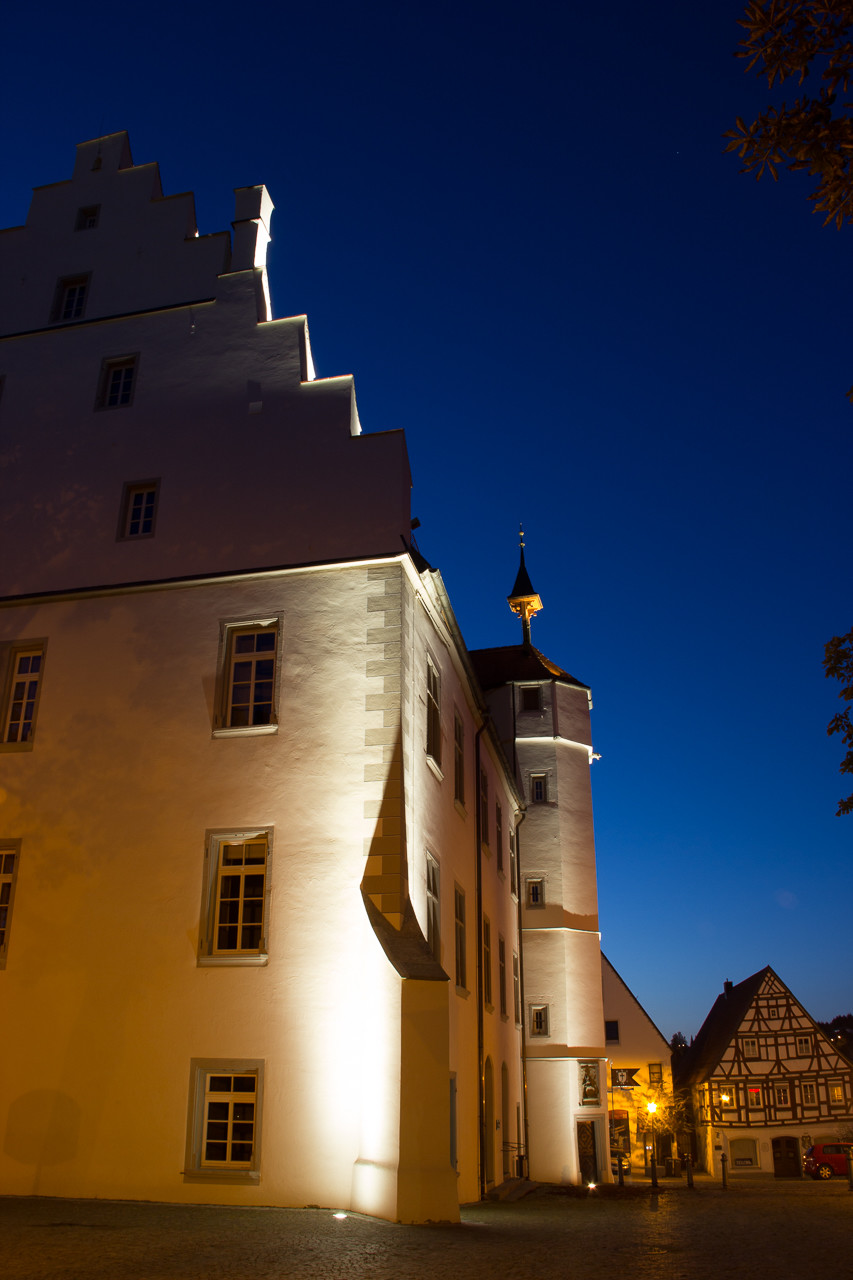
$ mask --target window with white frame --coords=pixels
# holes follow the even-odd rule
[[[520,967],[518,954],[514,952],[512,958],[513,984],[514,1014],[514,1021],[518,1026],[521,1022],[521,1002],[520,979]]]
[[[839,1104],[843,1103],[843,1086],[839,1083],[833,1083],[829,1085],[829,1099],[831,1104]]]
[[[663,1072],[661,1063],[648,1063],[648,1073],[649,1083],[653,1085],[660,1085],[663,1081]]]
[[[817,1100],[816,1093],[816,1086],[812,1083],[803,1083],[802,1088],[802,1101],[804,1105],[815,1105]]]
[[[526,882],[526,905],[531,908],[545,907],[545,886],[543,878],[529,878]]]
[[[57,284],[53,310],[51,316],[52,322],[69,322],[83,318],[85,311],[90,279],[89,275],[80,275],[60,279]]]
[[[796,1053],[798,1057],[810,1057],[812,1050],[811,1036],[796,1036]]]
[[[460,716],[456,714],[454,720],[454,798],[460,805],[464,805],[465,795],[465,764],[464,741],[464,725]]]
[[[775,1095],[776,1105],[780,1107],[787,1107],[790,1105],[789,1100],[789,1091],[788,1086],[775,1086]]]
[[[439,767],[441,763],[441,705],[440,676],[437,668],[429,657],[427,657],[427,683],[426,688],[427,722],[426,747],[427,754]]]
[[[5,967],[8,948],[16,880],[20,855],[21,840],[0,842],[0,968]]]
[[[523,712],[537,712],[541,711],[542,702],[541,695],[541,688],[537,685],[531,686],[522,686],[520,690],[520,710]]]
[[[507,1014],[506,960],[506,946],[504,938],[499,935],[498,942],[498,965],[499,987],[499,1007],[501,1016],[506,1018]]]
[[[132,403],[138,365],[138,358],[135,354],[113,358],[105,359],[102,364],[99,381],[96,409],[109,409],[128,406]]]
[[[545,1004],[530,1005],[530,1036],[549,1036],[549,1006]]]
[[[756,1037],[744,1037],[742,1041],[742,1050],[744,1058],[758,1058],[758,1042]]]
[[[220,1181],[257,1183],[260,1173],[260,1147],[264,1065],[263,1060],[193,1059],[191,1065],[187,1146],[184,1176],[187,1181]]]
[[[221,643],[220,688],[217,700],[219,708],[215,728],[219,732],[235,731],[239,733],[275,732],[277,727],[277,661],[281,634],[280,620],[276,618],[253,622],[223,623]]]
[[[100,211],[100,205],[92,205],[78,208],[75,223],[75,230],[89,230],[94,229],[98,226]]]
[[[510,889],[513,896],[517,898],[519,885],[516,834],[515,828],[511,827],[509,834],[510,866]]]
[[[428,852],[426,859],[427,936],[429,947],[434,958],[440,962],[441,958],[440,931],[440,875],[438,861]]]
[[[492,985],[491,928],[489,919],[484,916],[482,921],[483,967],[483,999],[486,1006],[492,1006]]]
[[[44,668],[45,646],[43,641],[27,642],[8,646],[2,707],[2,742],[0,748],[9,751],[31,749],[34,741],[37,713]]]
[[[202,926],[200,932],[199,963],[262,963],[266,961],[269,894],[270,890],[269,873],[271,829],[244,832],[209,832],[207,840]]]
[[[133,540],[153,537],[156,517],[159,488],[158,479],[125,484],[123,493],[119,526],[119,540]]]
[[[748,1107],[752,1109],[762,1108],[761,1087],[751,1086],[747,1088],[747,1097]]]
[[[546,803],[548,798],[547,778],[547,774],[530,774],[530,798],[532,803]]]
[[[495,839],[496,867],[497,871],[502,872],[504,864],[503,851],[503,826],[502,807],[496,800],[495,809]]]
[[[456,986],[463,989],[467,987],[466,958],[466,931],[465,908],[465,893],[459,887],[455,885],[454,896],[455,936],[455,976]]]
[[[489,789],[488,778],[485,770],[481,770],[480,775],[480,804],[481,826],[481,842],[487,846],[489,843]]]

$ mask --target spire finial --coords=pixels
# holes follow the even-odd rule
[[[519,531],[520,565],[512,593],[507,598],[510,609],[522,618],[524,647],[529,648],[531,643],[530,634],[530,619],[543,608],[540,598],[533,587],[525,566],[524,551],[525,546],[523,524],[520,522]]]

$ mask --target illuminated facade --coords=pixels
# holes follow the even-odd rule
[[[673,1104],[673,1084],[670,1045],[618,973],[602,953],[601,960],[605,1040],[609,1073],[610,1144],[611,1152],[621,1151],[636,1171],[647,1167],[651,1152],[653,1137],[658,1162],[677,1153],[677,1133],[679,1117]],[[656,1124],[653,1129],[649,1103],[655,1103]]]
[[[0,595],[0,1026],[0,1193],[240,1204],[328,1205],[408,1221],[458,1218],[458,1206],[514,1172],[524,1141],[518,903],[513,891],[514,836],[524,801],[490,721],[440,577],[411,546],[408,465],[402,432],[361,433],[351,377],[315,378],[305,317],[272,320],[265,264],[272,204],[263,186],[237,190],[234,234],[197,235],[192,195],[163,196],[156,164],[134,166],[125,133],[79,145],[73,179],[36,189],[26,225],[0,233],[0,449],[2,456]]]
[[[853,1065],[841,1054],[773,970],[769,966],[736,985],[728,981],[690,1047],[676,1063],[676,1084],[692,1094],[699,1162],[718,1177],[724,1155],[730,1170],[775,1172],[776,1176],[801,1177],[803,1150],[814,1143],[835,1142],[853,1132]]]
[[[527,575],[522,549],[521,568],[508,603],[523,621],[523,644],[475,651],[471,656],[505,752],[511,759],[526,801],[526,815],[518,833],[518,888],[522,909],[523,975],[528,1100],[530,1177],[536,1180],[566,1183],[609,1181],[606,1062],[602,1003],[600,945],[590,771],[593,755],[590,724],[591,695],[589,689],[530,644],[530,618],[543,606]]]

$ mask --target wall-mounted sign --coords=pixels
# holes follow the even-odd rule
[[[635,1077],[640,1068],[614,1068],[611,1069],[611,1083],[613,1088],[620,1089],[630,1089],[638,1086]]]

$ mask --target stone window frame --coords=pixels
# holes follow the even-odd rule
[[[222,966],[262,966],[268,963],[274,827],[270,826],[208,830],[205,835],[205,848],[197,963],[199,967]],[[226,846],[256,842],[262,838],[265,842],[263,901],[260,939],[258,947],[226,949],[218,946],[217,931],[220,923],[217,919],[217,905],[220,900],[220,883],[226,875],[238,875],[244,880],[248,874],[258,875],[258,871],[246,872],[245,866],[258,864],[240,864],[244,870],[230,869],[221,862],[222,851]],[[241,892],[240,903],[245,901]]]
[[[261,1147],[265,1063],[263,1059],[193,1058],[190,1064],[190,1072],[186,1145],[183,1178],[186,1183],[221,1183],[255,1185],[260,1181]],[[251,1160],[231,1163],[210,1162],[205,1157],[205,1132],[208,1121],[207,1104],[211,1097],[210,1079],[217,1076],[255,1076],[252,1156]]]

